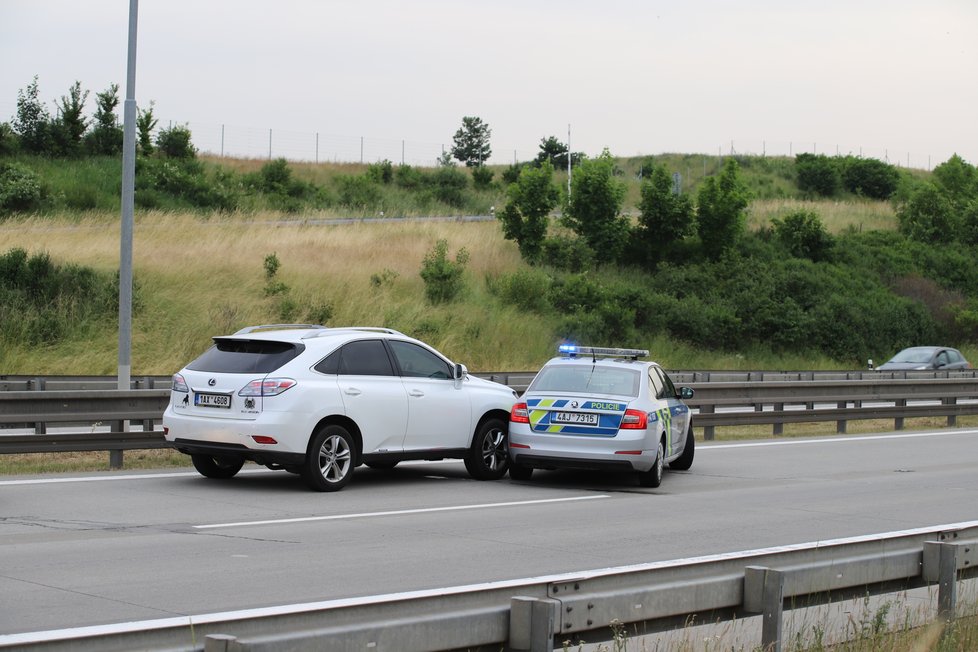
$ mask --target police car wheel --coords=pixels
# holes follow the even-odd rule
[[[471,446],[464,460],[466,469],[473,478],[480,480],[497,480],[506,474],[509,464],[507,423],[497,418],[491,418],[479,425]]]
[[[687,430],[684,447],[683,451],[678,458],[669,464],[671,469],[682,470],[687,470],[691,468],[693,462],[695,446],[695,443],[691,423]]]
[[[661,439],[658,445],[657,456],[653,465],[648,471],[640,473],[639,478],[640,485],[644,487],[656,488],[660,486],[662,479],[664,466],[663,461],[664,453],[664,449]]]
[[[244,460],[231,457],[227,457],[195,454],[190,456],[194,467],[200,474],[208,478],[215,479],[227,479],[231,478],[237,474],[244,464]]]

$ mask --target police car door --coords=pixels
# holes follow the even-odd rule
[[[667,421],[666,425],[669,433],[667,451],[668,456],[678,453],[685,440],[685,434],[689,419],[689,411],[678,398],[676,389],[670,378],[665,374],[661,368],[657,366],[650,368],[650,374],[658,379],[654,384],[657,388],[661,387],[658,398],[665,403],[664,413],[662,417]]]

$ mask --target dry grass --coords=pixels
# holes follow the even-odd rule
[[[818,214],[825,228],[831,233],[838,233],[851,228],[861,231],[868,230],[893,230],[897,228],[896,216],[892,204],[866,200],[836,201],[816,201],[792,199],[773,199],[771,200],[758,200],[751,203],[748,213],[748,228],[754,230],[770,226],[772,218],[779,218],[797,211],[809,211]]]

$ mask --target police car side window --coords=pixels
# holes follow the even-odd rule
[[[668,375],[660,368],[656,367],[656,372],[662,376],[664,388],[664,397],[677,397],[678,395],[675,387]]]
[[[650,368],[649,371],[650,388],[654,398],[661,398],[664,390],[664,386],[661,377],[656,372],[655,368]]]

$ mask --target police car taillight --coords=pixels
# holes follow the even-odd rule
[[[517,423],[529,423],[527,403],[515,403],[511,409],[510,422]]]
[[[620,427],[620,429],[645,429],[647,426],[647,422],[648,416],[646,412],[632,409],[629,409],[625,411]]]

